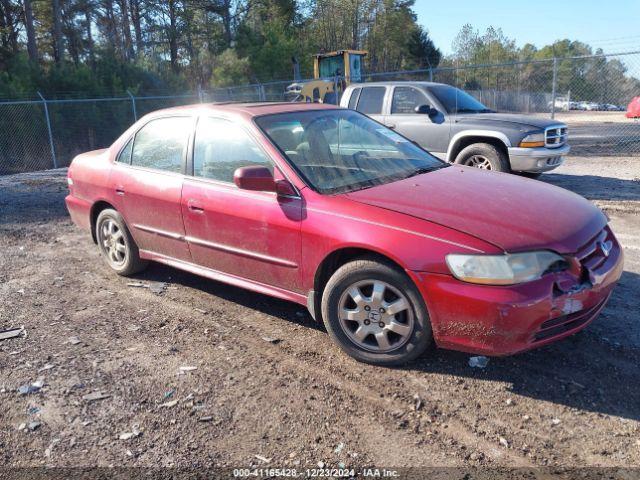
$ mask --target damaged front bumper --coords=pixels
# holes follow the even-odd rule
[[[606,257],[595,266],[593,253],[587,248],[577,253],[569,270],[548,274],[536,281],[510,286],[488,286],[462,282],[449,275],[418,272],[412,272],[427,304],[435,341],[439,347],[492,356],[509,355],[545,345],[575,333],[588,325],[602,310],[623,270],[623,253],[617,241],[607,227],[604,231],[613,244]],[[593,245],[601,241],[599,237],[592,240]]]

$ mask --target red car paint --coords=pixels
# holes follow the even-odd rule
[[[257,116],[274,113],[335,108],[316,104],[233,104],[182,107],[151,113],[131,127],[109,149],[78,155],[69,167],[70,193],[65,200],[74,223],[90,231],[97,211],[108,203],[122,214],[140,250],[141,256],[217,280],[305,305],[317,312],[317,275],[324,261],[343,249],[365,249],[385,256],[403,268],[424,296],[437,346],[490,355],[510,354],[549,343],[584,328],[599,313],[622,272],[622,251],[601,211],[578,195],[537,181],[465,167],[452,167],[347,194],[321,195],[304,184],[279,151],[252,121]],[[133,133],[152,118],[174,114],[193,116],[212,115],[231,120],[244,127],[274,160],[276,180],[290,180],[300,195],[281,195],[240,189],[231,184],[119,164],[113,160]],[[505,253],[541,249],[553,250],[570,260],[570,270],[546,274],[538,280],[512,286],[491,286],[466,283],[453,278],[444,260],[448,253]],[[607,257],[598,248],[598,240],[611,240],[614,246]]]

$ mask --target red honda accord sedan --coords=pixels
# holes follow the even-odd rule
[[[392,365],[415,359],[431,345],[487,355],[506,355],[544,345],[582,329],[600,313],[622,271],[623,253],[602,212],[579,195],[537,181],[444,163],[393,131],[355,111],[319,104],[199,104],[149,113],[124,133],[110,148],[78,155],[69,167],[67,207],[75,223],[91,232],[107,263],[118,274],[129,276],[155,261],[236,286],[305,305],[343,350],[358,360],[381,365]]]

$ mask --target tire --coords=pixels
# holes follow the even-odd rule
[[[326,328],[333,340],[349,355],[359,361],[380,366],[392,366],[409,362],[419,357],[433,342],[432,330],[426,306],[421,295],[413,282],[406,274],[396,267],[373,258],[364,257],[341,266],[331,277],[323,292],[321,303],[322,317]],[[388,309],[407,307],[390,314]],[[358,303],[350,292],[357,292],[359,296]],[[382,294],[382,301],[378,293],[374,294],[374,289]],[[350,310],[348,315],[340,315]]]
[[[100,212],[96,221],[96,237],[99,249],[105,261],[109,267],[119,275],[126,276],[142,271],[147,267],[148,262],[140,258],[138,248],[127,227],[122,216],[115,209],[105,209]]]
[[[480,168],[493,171],[509,173],[511,171],[508,156],[502,151],[493,145],[486,143],[475,143],[464,148],[456,157],[455,163],[458,164]]]

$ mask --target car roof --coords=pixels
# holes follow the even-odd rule
[[[253,117],[270,114],[301,111],[331,109],[336,109],[340,107],[331,104],[290,102],[255,102],[251,103],[237,102],[216,102],[212,103],[195,104],[168,108],[152,112],[151,116],[163,116],[173,114],[200,114],[203,112],[214,113],[239,114],[246,117]]]
[[[380,81],[376,82],[356,83],[351,84],[348,88],[358,88],[368,86],[383,86],[406,85],[433,86],[452,86],[447,84],[442,83],[425,81],[420,81],[403,80],[399,81]]]

